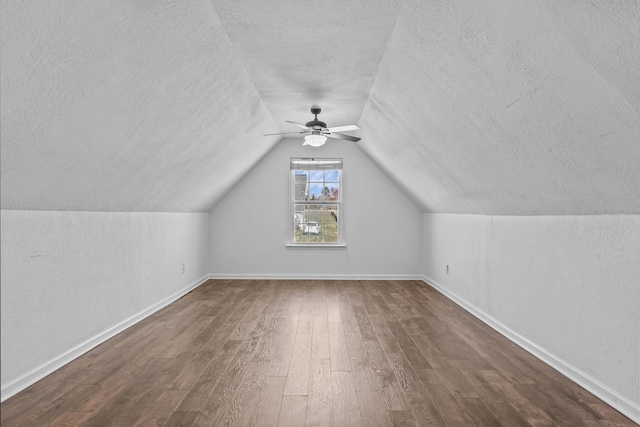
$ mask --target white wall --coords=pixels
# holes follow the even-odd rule
[[[566,216],[492,216],[424,214],[423,270],[426,280],[539,356],[628,415],[639,421],[640,381],[640,215]]]
[[[302,147],[300,139],[284,139],[216,205],[210,214],[211,271],[215,276],[244,277],[376,277],[388,278],[421,277],[422,213],[355,144],[343,141],[330,140],[320,148]],[[343,219],[345,248],[287,248],[289,233],[289,157],[340,157],[344,159],[343,182]]]
[[[208,213],[120,213],[13,211],[2,210],[1,215],[1,321],[2,325],[1,366],[2,396],[3,400],[134,322],[139,320],[203,280],[208,272]]]

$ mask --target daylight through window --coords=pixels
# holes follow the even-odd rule
[[[295,158],[290,161],[291,177],[291,243],[298,244],[308,244],[333,245],[342,243],[340,222],[342,195],[341,187],[342,169],[342,159],[313,159]]]

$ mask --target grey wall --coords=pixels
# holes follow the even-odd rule
[[[348,142],[330,140],[320,148],[302,147],[300,139],[284,139],[247,175],[230,191],[210,213],[211,273],[217,276],[238,277],[394,277],[419,277],[422,239],[422,214],[416,207],[356,145]],[[343,219],[345,248],[286,248],[289,236],[289,157],[340,157],[344,159],[343,182]]]
[[[426,281],[433,284],[473,313],[498,329],[529,350],[637,421],[640,417],[638,410],[640,396],[640,215],[564,216],[536,216],[532,217],[424,214],[423,268]]]
[[[2,338],[1,349],[2,401],[123,329],[170,302],[206,278],[208,245],[208,214],[60,212],[22,211],[2,211],[1,216],[1,306]],[[186,271],[182,275],[182,263]]]

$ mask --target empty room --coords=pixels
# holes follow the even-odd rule
[[[353,0],[338,1],[130,0],[0,0],[1,144],[1,326],[1,425],[7,426],[631,426],[640,424],[640,2],[636,0]]]

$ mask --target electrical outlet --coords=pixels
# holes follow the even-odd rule
[[[185,274],[185,265],[183,262],[182,267],[182,274]]]

